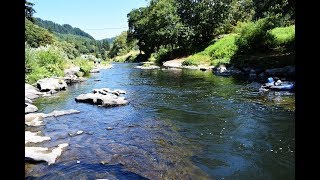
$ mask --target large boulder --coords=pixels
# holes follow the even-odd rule
[[[37,86],[39,90],[40,88],[40,91],[42,91],[46,92],[52,90],[58,90],[56,91],[65,90],[67,88],[67,84],[66,83],[63,79],[59,78],[45,78],[37,81]]]
[[[106,94],[106,95],[101,94],[97,93],[96,94],[92,93],[88,93],[86,94],[81,94],[77,97],[74,99],[78,102],[83,102],[92,104],[96,104],[102,106],[116,106],[125,105],[129,102],[123,98],[125,97],[118,97],[115,95]]]
[[[25,103],[25,113],[32,113],[38,111],[38,108],[35,106],[29,103]]]
[[[36,99],[37,98],[41,96],[42,94],[43,96],[43,93],[38,91],[40,90],[35,87],[29,84],[25,84],[25,98],[29,99],[30,100]]]
[[[76,83],[85,81],[87,79],[83,77],[79,77],[75,75],[71,74],[70,74],[64,77],[64,81],[68,84]]]
[[[65,69],[64,72],[65,76],[74,75],[76,75],[76,73],[80,72],[80,67],[76,66],[74,67],[72,67],[68,69]]]
[[[116,89],[118,90],[113,90],[113,91],[108,88],[102,88],[100,89],[95,89],[91,91],[94,93],[81,94],[75,98],[75,101],[79,102],[83,102],[93,104],[97,104],[97,105],[109,107],[110,106],[117,106],[124,105],[128,104],[128,102],[124,97],[120,97],[120,94],[125,94],[126,92],[122,90]]]
[[[34,161],[45,161],[49,164],[48,165],[55,163],[56,159],[60,156],[64,148],[68,146],[68,144],[66,143],[61,143],[63,144],[59,144],[58,147],[55,148],[51,150],[48,149],[50,148],[42,147],[25,147],[25,158],[30,159]]]

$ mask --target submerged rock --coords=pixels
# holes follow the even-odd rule
[[[34,113],[26,114],[25,117],[25,124],[28,126],[41,126],[43,121],[42,120],[47,117],[51,117],[53,116],[55,117],[65,115],[76,113],[80,113],[80,111],[72,109],[69,110],[55,111],[54,111],[48,114],[42,113]]]
[[[38,111],[38,108],[35,106],[29,103],[25,103],[25,113],[32,113]]]
[[[160,67],[155,65],[152,65],[148,66],[137,66],[134,68],[143,69],[150,69],[148,70],[156,69],[160,69]]]
[[[46,136],[41,136],[37,135],[41,132],[39,131],[34,133],[29,131],[25,131],[25,144],[30,143],[30,142],[33,143],[37,143],[45,141],[52,139],[51,138]]]
[[[40,90],[41,91],[48,92],[46,91],[55,90],[61,91],[59,90],[64,90],[68,87],[67,86],[66,82],[63,79],[59,78],[61,79],[55,78],[43,78],[45,79],[41,79],[37,81],[37,86]]]
[[[59,144],[58,147],[55,148],[51,150],[45,147],[25,147],[25,157],[31,159],[35,161],[45,161],[49,164],[48,165],[55,163],[56,159],[60,156],[63,150],[63,148],[67,147],[69,145],[66,143],[62,143],[64,144]]]

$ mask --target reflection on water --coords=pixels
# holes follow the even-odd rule
[[[38,99],[35,103],[41,112],[47,113],[54,110],[71,109],[78,109],[81,113],[58,117],[52,117],[45,120],[45,126],[34,128],[26,127],[27,130],[36,131],[40,130],[53,139],[38,145],[49,147],[66,142],[70,144],[54,165],[47,166],[45,163],[33,164],[26,163],[26,177],[30,178],[39,177],[45,179],[63,178],[84,179],[106,178],[111,179],[137,179],[141,178],[160,179],[294,179],[294,157],[295,143],[294,126],[295,116],[294,105],[295,101],[294,94],[259,93],[256,89],[248,88],[249,82],[231,77],[218,77],[209,72],[194,70],[143,70],[132,68],[137,64],[128,64],[116,63],[113,69],[103,70],[85,82],[71,86],[68,90],[52,97]],[[73,98],[82,93],[87,93],[93,89],[103,87],[126,90],[129,105],[111,108],[104,108],[82,103],[75,102]],[[84,134],[78,136],[70,137],[67,133],[73,133],[79,130],[83,130]],[[93,81],[96,77],[102,81]],[[112,130],[105,129],[112,126]]]

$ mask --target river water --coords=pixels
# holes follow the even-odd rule
[[[295,98],[293,93],[273,93],[261,94],[246,81],[230,77],[219,77],[210,72],[195,70],[143,70],[133,68],[138,64],[124,63],[114,63],[112,69],[102,70],[97,74],[93,74],[87,81],[70,86],[67,90],[50,97],[39,98],[34,104],[39,108],[39,112],[49,113],[55,110],[77,109],[82,113],[55,117],[51,117],[44,120],[44,126],[36,127],[26,127],[30,132],[41,131],[43,135],[50,136],[52,140],[37,144],[34,146],[52,147],[65,142],[70,144],[55,163],[49,166],[45,163],[25,163],[25,175],[27,179],[146,179],[273,179],[295,179]],[[107,108],[88,104],[75,102],[75,97],[83,93],[89,93],[93,88],[102,88],[121,89],[128,92],[124,95],[130,103],[126,106]],[[72,137],[67,133],[74,133],[80,130],[85,132],[80,135]],[[106,130],[107,126],[114,129]],[[102,81],[93,81],[98,78]]]

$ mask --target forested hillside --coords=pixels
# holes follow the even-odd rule
[[[48,29],[49,32],[54,32],[64,34],[71,34],[86,37],[94,40],[94,38],[92,36],[78,28],[70,26],[72,25],[66,24],[61,25],[51,21],[47,20],[43,20],[40,18],[34,18],[35,20],[35,24],[46,29]]]

